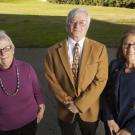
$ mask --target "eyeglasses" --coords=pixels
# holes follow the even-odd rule
[[[10,51],[12,47],[11,45],[5,47],[1,49],[0,50],[0,55],[2,55],[2,54]]]
[[[76,25],[77,24],[81,26],[82,26],[86,25],[87,21],[87,20],[74,21],[74,20],[69,23],[72,25]]]
[[[126,48],[133,47],[135,50],[135,43],[124,43],[123,46],[123,48],[128,49]]]

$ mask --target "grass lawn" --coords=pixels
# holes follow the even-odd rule
[[[46,2],[42,2],[38,0],[0,0],[0,29],[2,29],[6,30],[13,40],[17,48],[18,47],[48,47],[61,40],[66,37],[65,22],[66,16],[71,9],[73,8],[82,6],[83,7],[90,13],[92,17],[92,21],[88,32],[88,37],[96,40],[101,42],[105,44],[109,47],[117,47],[120,37],[123,31],[129,27],[134,26],[135,26],[135,9],[118,8],[110,7],[101,7],[95,6],[77,5],[53,4]]]

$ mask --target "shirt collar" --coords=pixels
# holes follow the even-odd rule
[[[73,48],[76,43],[76,41],[74,41],[71,37],[68,37],[67,42],[70,46],[71,44]],[[85,37],[81,39],[78,43],[80,48],[83,48],[83,44],[84,44]]]

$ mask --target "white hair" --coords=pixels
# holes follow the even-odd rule
[[[5,40],[9,42],[9,43],[12,47],[14,50],[15,47],[11,39],[6,33],[4,30],[0,30],[0,41],[3,40]]]
[[[82,13],[86,16],[87,21],[88,25],[89,26],[91,18],[90,17],[90,16],[87,11],[83,8],[76,8],[72,10],[68,13],[68,15],[66,20],[66,24],[69,25],[72,19],[79,14]]]

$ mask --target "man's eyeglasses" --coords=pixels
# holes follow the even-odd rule
[[[0,55],[1,55],[6,52],[10,51],[12,47],[11,45],[5,47],[1,49],[0,50]]]
[[[124,43],[123,46],[123,48],[128,49],[126,48],[133,47],[135,50],[135,43]]]
[[[74,21],[74,20],[69,23],[72,25],[77,25],[77,24],[81,26],[82,26],[86,25],[87,21],[86,20]]]

